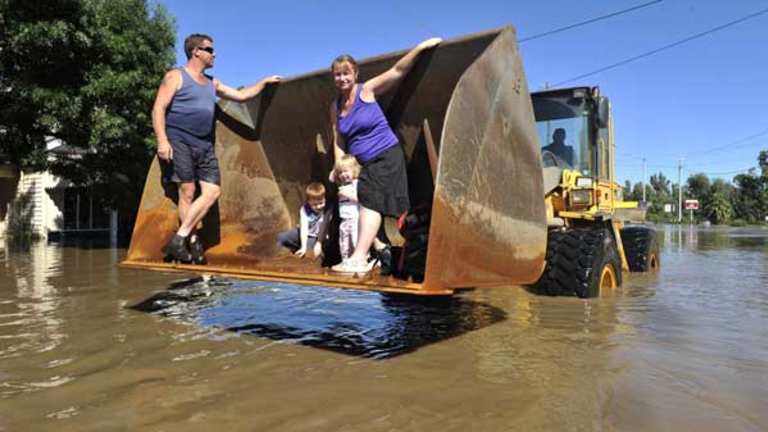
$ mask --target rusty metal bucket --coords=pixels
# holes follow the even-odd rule
[[[424,278],[421,282],[377,274],[375,270],[363,277],[338,274],[312,260],[295,258],[276,246],[277,234],[296,225],[305,186],[312,181],[325,182],[332,202],[335,193],[327,178],[334,162],[328,110],[335,94],[328,69],[288,79],[246,104],[220,103],[216,129],[216,150],[222,174],[222,196],[203,222],[200,234],[206,247],[207,266],[164,264],[161,249],[178,227],[174,193],[162,187],[158,160],[150,167],[127,258],[122,266],[167,271],[204,272],[238,277],[402,293],[437,295],[450,294],[458,288],[534,283],[543,269],[546,241],[546,224],[540,155],[531,103],[513,29],[508,27],[443,42],[438,48],[422,55],[404,82],[387,97],[379,100],[406,153],[412,206],[431,206],[431,220]],[[406,52],[401,51],[360,61],[360,78],[364,80],[388,69]],[[437,153],[436,166],[430,169],[430,150]]]

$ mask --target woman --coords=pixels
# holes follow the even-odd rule
[[[403,57],[389,70],[363,83],[358,82],[358,67],[354,59],[348,55],[339,56],[333,61],[331,69],[337,94],[335,102],[331,107],[334,141],[334,155],[337,162],[346,153],[354,155],[362,167],[358,182],[358,198],[360,206],[358,241],[352,256],[331,268],[335,271],[347,273],[367,273],[376,262],[367,260],[369,250],[373,244],[381,261],[383,270],[391,264],[391,255],[387,245],[375,238],[384,216],[397,217],[409,208],[408,190],[404,152],[375,98],[385,93],[400,83],[410,70],[421,52],[439,44],[443,39],[431,38],[420,43]],[[332,171],[331,181],[336,180]]]

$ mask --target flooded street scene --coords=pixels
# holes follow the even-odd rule
[[[768,5],[756,0],[727,3],[680,0],[493,2],[388,1],[379,4],[293,0],[274,2],[175,0],[0,0],[0,431],[68,431],[366,431],[768,431],[768,126],[765,122]]]
[[[453,297],[429,299],[370,292],[118,268],[126,250],[82,246],[5,244],[0,257],[0,430],[164,430],[386,431],[395,430],[765,430],[768,426],[768,290],[768,228],[711,228],[660,226],[662,266],[657,273],[625,273],[623,287],[594,299],[543,296],[519,287],[468,290]]]

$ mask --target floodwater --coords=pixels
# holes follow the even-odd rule
[[[176,431],[456,431],[645,430],[754,431],[768,429],[768,229],[663,227],[662,268],[658,274],[625,274],[624,286],[610,295],[591,300],[539,296],[519,287],[464,292],[451,299],[423,300],[348,290],[219,279],[118,268],[124,250],[45,245],[3,246],[0,250],[0,431],[94,431],[127,430]]]

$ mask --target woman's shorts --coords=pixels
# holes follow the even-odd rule
[[[398,144],[384,151],[372,159],[364,163],[358,179],[358,198],[361,206],[379,213],[385,216],[398,217],[410,207],[409,200],[406,165],[404,152],[402,146]]]

